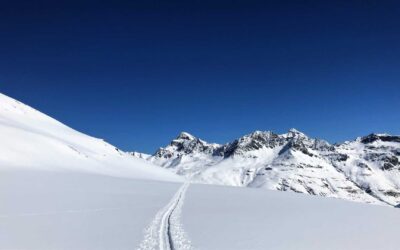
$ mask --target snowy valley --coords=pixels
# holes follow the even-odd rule
[[[331,145],[324,141],[310,138],[295,129],[281,135],[270,132],[256,132],[224,145],[208,143],[183,132],[167,146],[150,155],[124,152],[103,140],[83,134],[16,100],[0,94],[0,249],[139,249],[143,250],[168,249],[244,250],[271,249],[285,250],[294,249],[314,250],[327,249],[374,250],[378,249],[398,250],[398,226],[400,222],[400,210],[392,207],[399,203],[399,137],[380,134],[367,136],[338,145]],[[323,198],[319,196],[333,197],[342,199]]]

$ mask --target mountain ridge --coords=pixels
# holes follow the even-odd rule
[[[342,143],[331,144],[324,140],[309,137],[297,129],[290,129],[287,133],[277,134],[271,131],[255,131],[224,144],[209,143],[187,132],[182,132],[165,147],[162,147],[146,159],[155,164],[168,169],[180,175],[192,178],[195,182],[212,184],[267,188],[273,190],[290,191],[370,203],[383,204],[394,206],[400,203],[400,136],[378,133],[374,133]]]
[[[331,144],[321,139],[312,138],[296,129],[290,129],[287,133],[277,134],[271,131],[254,131],[225,144],[209,143],[186,132],[182,132],[165,147],[162,147],[152,155],[135,152],[130,153],[124,152],[102,140],[83,134],[20,102],[0,93],[0,133],[2,137],[0,161],[0,170],[5,171],[12,169],[47,170],[88,172],[123,177],[175,181],[182,181],[173,173],[190,178],[193,182],[211,184],[263,188],[274,190],[287,191],[344,199],[354,201],[395,206],[400,205],[400,136],[381,133],[374,133],[338,144]]]

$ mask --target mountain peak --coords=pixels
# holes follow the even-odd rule
[[[221,183],[231,185],[258,187],[264,187],[277,190],[291,191],[372,203],[396,205],[400,203],[400,192],[398,180],[394,180],[393,175],[397,175],[400,170],[400,136],[394,136],[387,134],[372,134],[344,144],[332,145],[323,140],[310,137],[296,129],[290,129],[287,133],[277,134],[270,131],[256,131],[242,136],[231,142],[221,145],[208,143],[187,133],[183,132],[166,147],[159,150],[150,160],[158,165],[172,169],[178,174],[192,177],[200,182],[209,183]],[[382,184],[376,184],[377,175]],[[359,145],[364,142],[365,146]]]
[[[257,130],[248,135],[245,135],[245,137],[247,136],[255,138],[253,137],[266,136],[267,136],[273,133],[270,131],[263,131]]]
[[[209,154],[211,155],[221,146],[217,144],[210,144],[186,132],[181,132],[175,139],[171,141],[167,147],[158,149],[153,156],[159,159],[173,159],[178,161],[171,164],[178,163],[183,156],[193,154]]]
[[[291,128],[291,130],[290,128],[288,132],[295,133],[302,133],[302,132],[294,128]]]
[[[186,132],[181,132],[176,139],[191,140],[197,139],[196,138],[196,137]]]
[[[305,134],[302,132],[294,128],[291,128],[286,135],[289,137],[307,137],[306,134]]]

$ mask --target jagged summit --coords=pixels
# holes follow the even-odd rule
[[[324,140],[312,139],[303,133],[296,129],[290,129],[286,134],[277,134],[271,131],[265,131],[257,130],[251,133],[245,135],[231,142],[224,144],[209,143],[194,136],[186,132],[182,132],[174,139],[170,143],[167,147],[159,149],[154,155],[160,158],[171,158],[174,154],[181,157],[182,153],[186,155],[194,152],[198,153],[209,154],[213,156],[218,156],[226,158],[238,155],[246,155],[246,152],[251,152],[268,148],[272,149],[278,146],[286,146],[284,150],[299,150],[308,154],[310,154],[305,147],[307,146],[314,149],[328,148],[332,146]],[[254,154],[248,157],[255,157]],[[179,152],[179,154],[175,154],[175,152]]]
[[[199,154],[212,154],[221,145],[208,143],[186,132],[181,132],[175,139],[171,141],[169,145],[164,148],[159,148],[153,156],[159,159],[181,159],[184,155]]]
[[[303,138],[308,136],[304,133],[294,128],[292,128],[285,134],[287,137],[296,138],[300,138],[298,137]]]
[[[294,134],[305,135],[304,133],[294,128],[290,128],[292,129],[289,129],[288,133]]]
[[[196,137],[186,132],[181,132],[176,138],[176,140],[192,140],[196,139]]]
[[[261,187],[276,190],[300,192],[316,195],[334,197],[363,202],[396,205],[400,203],[400,137],[386,134],[373,134],[340,144],[332,145],[323,140],[310,137],[296,129],[290,129],[287,133],[277,134],[271,131],[255,131],[223,145],[208,143],[184,131],[166,147],[159,150],[148,159],[158,165],[169,168],[180,175],[193,176],[193,180],[203,183],[221,184],[238,186]]]
[[[288,132],[297,133],[302,133],[302,132],[294,128],[291,128],[291,130],[290,128]]]

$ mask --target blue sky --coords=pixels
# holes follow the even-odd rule
[[[150,153],[167,143],[181,131],[186,131],[206,140],[223,143],[255,130],[272,130],[280,133],[294,127],[312,136],[337,142],[374,132],[400,133],[400,4],[393,1],[242,1],[145,1],[81,2],[12,1],[4,4],[0,10],[0,91],[30,105],[78,130],[104,139],[125,150],[136,150]]]

